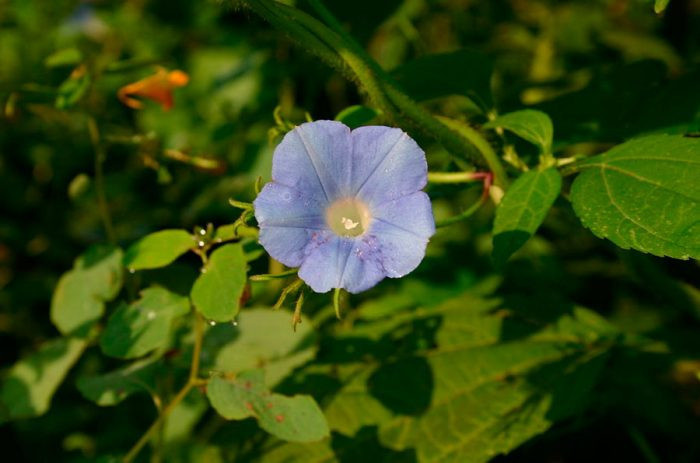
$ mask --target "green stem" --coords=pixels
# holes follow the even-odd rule
[[[340,308],[340,297],[342,289],[340,288],[336,288],[334,289],[333,298],[333,304],[335,312],[336,318],[341,321]]]
[[[198,376],[200,366],[200,362],[203,334],[203,320],[201,315],[195,310],[194,332],[195,338],[189,377],[187,382],[180,390],[171,401],[159,414],[155,421],[134,445],[123,459],[123,463],[129,463],[133,461],[142,449],[151,439],[164,423],[166,419],[175,408],[187,395],[193,387],[201,385],[202,381]]]
[[[482,172],[428,172],[428,183],[447,184],[453,184],[477,182],[483,181],[486,174]]]
[[[494,176],[494,184],[499,186],[505,189],[508,184],[508,178],[504,167],[498,155],[488,141],[475,129],[470,126],[466,123],[452,119],[440,116],[435,116],[442,122],[451,129],[457,132],[465,138],[469,140],[475,148],[479,151],[480,155],[486,163]]]
[[[104,179],[103,164],[106,158],[106,153],[101,140],[100,134],[96,120],[91,115],[87,121],[89,133],[95,156],[94,164],[95,176],[95,185],[99,211],[108,241],[114,245],[116,242],[116,236],[114,231],[106,197]]]
[[[272,274],[265,274],[253,275],[249,277],[249,280],[258,282],[263,281],[267,281],[277,279],[283,279],[290,276],[297,275],[298,269],[292,269],[285,271],[281,272]]]

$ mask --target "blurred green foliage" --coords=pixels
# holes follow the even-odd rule
[[[497,210],[488,201],[465,221],[438,230],[419,269],[402,280],[386,281],[362,295],[341,298],[343,320],[336,320],[329,296],[301,291],[304,314],[292,332],[292,296],[279,312],[270,309],[293,278],[246,280],[246,275],[282,272],[257,245],[253,220],[243,221],[228,200],[253,201],[258,177],[269,181],[272,153],[280,135],[308,118],[341,120],[352,127],[373,124],[401,125],[426,149],[430,170],[455,174],[482,168],[437,142],[434,133],[382,108],[361,83],[315,57],[313,47],[288,40],[295,34],[271,27],[246,6],[256,2],[171,0],[0,0],[0,332],[2,376],[0,391],[3,454],[6,461],[119,461],[128,454],[138,461],[337,461],[341,462],[700,461],[700,295],[697,263],[654,256],[696,257],[699,251],[697,167],[700,157],[700,2],[696,0],[448,0],[324,1],[344,29],[405,93],[424,108],[482,137],[504,165],[511,184]],[[142,110],[126,106],[118,96],[120,89],[158,74],[158,69],[185,71],[190,82],[175,88],[172,110],[145,97]],[[454,217],[482,196],[480,183],[436,183],[428,186],[437,221]],[[298,0],[283,2],[314,15],[313,1]],[[127,454],[153,424],[142,451]],[[198,323],[187,298],[208,320]]]

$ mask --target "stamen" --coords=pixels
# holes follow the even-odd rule
[[[345,217],[342,217],[341,222],[347,231],[353,229],[359,225],[359,222],[353,222],[352,220]]]
[[[343,198],[332,203],[326,210],[326,221],[331,230],[339,236],[348,237],[356,237],[364,234],[368,228],[371,218],[368,207],[361,201],[355,198]]]

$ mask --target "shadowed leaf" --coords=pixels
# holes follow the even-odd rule
[[[413,98],[420,101],[454,95],[467,96],[483,109],[490,109],[493,105],[490,84],[492,69],[492,62],[485,54],[471,50],[463,49],[454,52],[439,54],[426,55],[404,64],[395,70],[392,74],[402,88]]]
[[[142,291],[141,298],[130,305],[122,305],[112,314],[100,339],[100,346],[106,355],[122,358],[132,358],[139,357],[155,349],[163,346],[167,343],[171,325],[174,318],[184,315],[189,311],[189,300],[185,297],[181,296],[159,287],[153,287]]]
[[[41,346],[37,352],[33,353],[16,363],[10,370],[3,382],[0,394],[0,400],[2,407],[0,411],[0,420],[23,418],[41,415],[49,409],[52,396],[65,377],[69,370],[76,362],[86,347],[86,341],[74,338],[60,338],[48,342]]]

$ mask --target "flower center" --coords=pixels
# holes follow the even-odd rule
[[[368,207],[362,202],[354,198],[346,198],[335,201],[327,208],[325,216],[328,225],[334,233],[340,236],[349,237],[356,237],[362,235],[367,229],[371,218]]]

